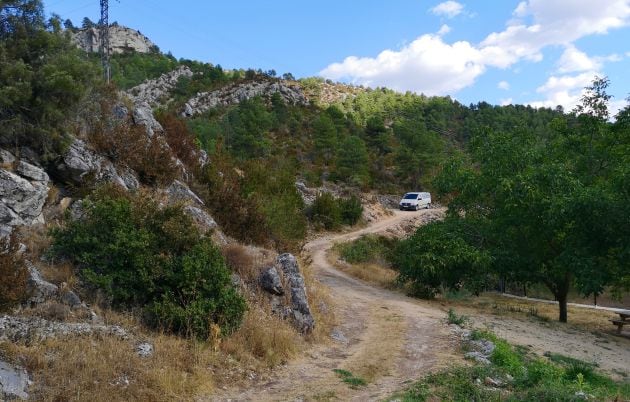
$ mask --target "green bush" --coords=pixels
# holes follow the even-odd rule
[[[345,199],[341,199],[338,201],[341,212],[341,219],[343,224],[350,225],[355,225],[360,219],[362,215],[363,211],[363,207],[359,198],[355,196],[351,196],[350,198]]]
[[[335,198],[331,193],[320,193],[316,198],[310,209],[309,214],[311,221],[327,230],[335,229],[343,224],[348,225],[353,225],[357,223],[361,217],[363,212],[363,207],[359,199],[354,196],[346,199],[342,198]]]
[[[353,264],[364,263],[375,263],[384,265],[388,265],[391,251],[395,246],[396,241],[382,236],[372,235],[365,235],[351,242],[340,244],[336,246],[342,258],[346,261]]]
[[[329,193],[322,193],[316,197],[310,209],[310,219],[318,226],[320,226],[327,230],[337,229],[341,225],[342,219],[340,206],[334,196]]]
[[[180,206],[161,207],[148,196],[121,194],[101,189],[85,202],[86,218],[70,222],[66,227],[52,231],[53,243],[50,251],[51,255],[71,260],[78,268],[81,279],[88,287],[102,291],[114,306],[124,308],[143,307],[148,324],[174,332],[207,338],[210,323],[218,323],[226,334],[238,327],[246,307],[244,301],[231,285],[229,272],[218,249],[206,238],[201,237],[193,223]]]

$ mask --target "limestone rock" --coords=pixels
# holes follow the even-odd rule
[[[142,342],[136,346],[136,353],[141,357],[151,357],[153,354],[154,349],[153,345],[147,342]]]
[[[116,54],[134,51],[140,53],[148,53],[155,49],[155,45],[145,36],[133,29],[117,25],[109,25],[109,44],[110,54]],[[71,33],[71,40],[78,47],[86,52],[98,52],[100,43],[100,31],[96,28],[91,28],[87,29],[82,29]]]
[[[59,290],[57,286],[43,279],[36,266],[29,261],[24,261],[29,272],[29,277],[27,281],[27,288],[30,296],[27,302],[31,304],[39,304],[57,296]]]
[[[48,194],[48,176],[43,170],[33,165],[20,161],[18,164],[17,174],[5,169],[0,169],[0,223],[9,226],[24,225],[31,225],[37,223],[43,223],[42,210]],[[20,171],[25,177],[19,176]]]
[[[0,317],[0,340],[6,340],[14,342],[23,341],[41,341],[52,338],[59,338],[75,336],[96,335],[111,335],[126,339],[130,336],[124,329],[119,326],[115,326],[85,323],[74,323],[56,322],[36,317],[29,317],[4,315]]]
[[[190,205],[184,206],[184,213],[191,217],[194,222],[201,233],[205,234],[211,230],[215,229],[217,227],[217,223],[215,221],[207,212],[200,208]]]
[[[133,172],[129,170],[123,170],[121,175],[110,160],[98,154],[87,146],[84,141],[75,138],[73,142],[62,156],[61,161],[56,167],[56,171],[63,180],[77,184],[84,184],[87,179],[92,179],[98,182],[110,182],[115,183],[126,189],[131,190],[139,188],[139,183]]]
[[[262,272],[260,276],[260,284],[263,289],[275,295],[283,295],[284,291],[281,278],[276,268],[274,267],[269,267]]]
[[[302,274],[299,271],[299,267],[296,259],[292,254],[286,253],[277,257],[276,264],[282,272],[290,290],[292,315],[294,324],[301,333],[309,333],[314,329],[315,323],[314,317],[311,313],[306,292],[306,288]]]
[[[3,400],[10,400],[15,398],[24,399],[28,399],[28,387],[30,383],[28,373],[24,369],[15,367],[5,362],[0,360],[0,399]]]
[[[168,103],[169,94],[174,89],[178,82],[182,77],[189,78],[193,76],[193,73],[188,66],[182,66],[170,72],[163,74],[158,78],[152,80],[148,80],[126,91],[127,96],[136,104],[141,103],[146,103],[150,108],[159,106]]]
[[[153,137],[157,133],[161,133],[164,131],[162,126],[160,124],[155,118],[152,111],[151,107],[148,102],[144,101],[140,101],[136,103],[135,102],[132,114],[134,124],[145,126],[147,134],[149,138]]]
[[[190,189],[186,184],[178,180],[174,180],[170,186],[165,190],[166,195],[168,199],[169,203],[190,203],[200,205],[204,205],[203,201],[193,192]]]
[[[66,290],[62,292],[60,299],[62,303],[72,308],[76,308],[81,306],[81,301],[79,297],[73,291],[69,290]]]
[[[308,105],[309,103],[301,88],[298,84],[277,80],[266,79],[255,81],[241,82],[226,86],[215,91],[199,93],[188,101],[184,106],[181,115],[185,117],[191,117],[195,115],[203,113],[214,108],[237,104],[243,101],[259,96],[268,98],[273,94],[278,93],[286,103],[294,105]]]
[[[47,183],[49,181],[49,177],[47,173],[41,168],[21,160],[16,167],[16,172],[21,176],[33,180]]]

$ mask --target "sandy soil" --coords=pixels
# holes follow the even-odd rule
[[[269,380],[259,381],[254,379],[244,388],[223,390],[210,399],[219,401],[353,400],[357,401],[380,400],[405,387],[410,382],[430,372],[461,361],[461,354],[457,348],[457,341],[444,321],[446,307],[435,302],[426,302],[407,297],[399,293],[374,287],[336,270],[328,261],[327,253],[335,242],[349,241],[363,234],[372,233],[391,234],[401,228],[425,223],[444,211],[425,210],[416,212],[396,212],[355,232],[322,236],[309,242],[305,247],[305,258],[312,260],[311,267],[319,281],[328,286],[332,297],[337,302],[335,308],[339,324],[332,332],[330,342],[314,346],[299,358],[274,370]],[[477,326],[487,326],[512,343],[529,346],[537,353],[551,351],[598,363],[604,370],[618,374],[627,371],[630,364],[630,340],[601,334],[597,335],[583,332],[557,324],[526,319],[478,314],[472,313],[472,318]],[[342,382],[332,369],[344,369],[367,381],[369,385],[355,389]]]

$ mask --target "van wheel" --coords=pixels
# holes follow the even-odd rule
[[[419,206],[417,204],[415,207],[415,211],[418,211],[419,210]]]

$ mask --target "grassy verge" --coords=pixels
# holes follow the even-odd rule
[[[453,367],[426,377],[390,399],[408,402],[441,400],[458,401],[573,401],[579,400],[618,401],[630,400],[630,382],[617,382],[598,372],[594,364],[556,354],[549,354],[544,357],[539,357],[528,352],[527,348],[515,347],[489,331],[471,331],[471,342],[483,340],[492,342],[495,347],[489,357],[490,364],[475,363],[468,366]],[[467,349],[466,343],[463,349]]]
[[[353,241],[345,243],[339,243],[334,246],[331,256],[331,261],[336,262],[335,266],[342,271],[352,276],[362,280],[382,287],[389,288],[394,287],[395,281],[397,276],[397,272],[390,268],[389,259],[389,254],[395,243],[395,240],[375,235],[365,235]]]

